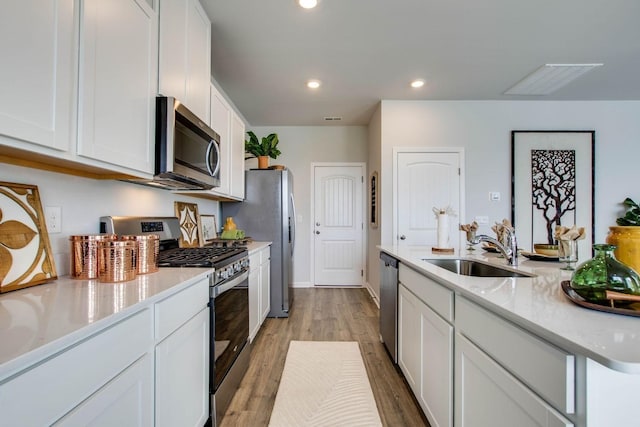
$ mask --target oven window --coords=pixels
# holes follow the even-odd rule
[[[226,374],[245,344],[248,338],[249,326],[248,293],[247,280],[243,283],[217,296],[214,300],[214,314],[215,318],[214,327],[215,331],[214,338],[214,390],[218,388]]]

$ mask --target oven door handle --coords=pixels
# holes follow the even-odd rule
[[[214,298],[225,292],[230,289],[236,286],[247,279],[249,275],[248,271],[244,271],[243,273],[229,281],[224,283],[220,285],[214,286],[213,291],[213,296]]]

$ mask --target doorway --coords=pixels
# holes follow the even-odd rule
[[[463,148],[438,148],[425,147],[421,148],[394,148],[394,192],[393,196],[394,214],[394,241],[399,246],[437,246],[437,221],[433,209],[451,208],[456,215],[449,220],[449,247],[459,253],[462,243],[462,236],[458,228],[460,218],[464,218],[464,179],[463,175],[464,153]]]
[[[312,231],[313,235],[311,252],[312,268],[312,283],[316,286],[361,286],[364,282],[365,254],[364,235],[364,182],[365,165],[361,163],[320,163],[312,165]]]

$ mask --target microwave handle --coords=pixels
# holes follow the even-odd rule
[[[220,153],[218,145],[215,140],[212,139],[209,144],[207,148],[206,155],[206,160],[207,158],[206,165],[208,170],[211,176],[215,176],[218,172],[220,168]],[[209,161],[212,148],[216,150],[216,159],[218,160],[213,171],[212,172],[210,161]]]

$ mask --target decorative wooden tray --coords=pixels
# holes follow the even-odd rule
[[[250,237],[246,237],[242,239],[225,239],[217,238],[211,239],[207,242],[207,246],[220,247],[226,247],[245,246],[254,240]]]
[[[630,316],[640,317],[640,303],[625,303],[625,308],[615,307],[597,304],[589,302],[579,295],[571,288],[570,281],[561,281],[561,287],[566,297],[574,303],[583,307],[599,311]]]

